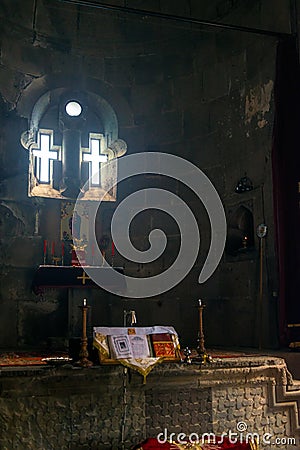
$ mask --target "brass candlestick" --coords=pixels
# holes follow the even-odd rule
[[[203,310],[205,307],[205,306],[199,298],[198,302],[199,320],[199,325],[198,338],[197,343],[198,341],[197,351],[199,355],[199,356],[205,353],[205,347],[204,343],[205,341],[203,329]]]
[[[62,260],[60,259],[62,258],[53,256],[52,259],[52,263],[56,266],[58,266],[58,263]]]
[[[205,340],[203,328],[203,311],[205,307],[205,306],[201,300],[200,298],[198,301],[199,323],[198,340],[197,338],[198,345],[196,350],[199,356],[200,362],[201,363],[212,362],[212,357],[208,354],[207,353],[205,347]]]
[[[91,367],[93,364],[88,358],[89,355],[87,347],[88,347],[87,330],[87,311],[91,307],[87,306],[86,298],[85,300],[84,298],[83,305],[78,307],[83,310],[82,311],[82,332],[81,345],[81,349],[79,355],[79,361],[75,364],[82,367]]]

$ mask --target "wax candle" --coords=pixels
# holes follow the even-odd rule
[[[52,256],[54,256],[55,250],[55,244],[56,243],[52,242],[52,246],[51,251]]]
[[[44,240],[44,257],[46,255],[47,249],[47,240]]]
[[[111,255],[114,256],[115,252],[115,246],[113,240],[112,243],[112,248]]]

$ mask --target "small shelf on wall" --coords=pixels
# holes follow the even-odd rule
[[[116,288],[117,287],[121,294],[126,291],[125,279],[123,278],[124,283],[117,286],[115,284],[111,268],[92,266],[88,266],[88,272],[91,276],[90,278],[85,271],[85,266],[66,266],[44,265],[40,265],[35,273],[32,285],[33,292],[37,295],[43,293],[45,289],[50,288],[54,289],[71,288],[97,288],[101,287],[93,281],[97,278],[97,273],[99,270],[105,272],[105,285],[101,286],[108,289],[112,287]],[[121,267],[115,267],[112,269],[122,274],[123,274],[125,270]]]

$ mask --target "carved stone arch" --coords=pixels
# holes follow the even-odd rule
[[[44,94],[61,89],[66,89],[66,85],[70,91],[79,91],[91,93],[104,100],[109,104],[117,116],[119,125],[129,126],[134,124],[133,113],[127,101],[118,88],[113,87],[108,83],[91,77],[81,78],[67,76],[67,82],[65,73],[57,73],[53,74],[49,74],[33,80],[23,91],[18,101],[17,111],[20,116],[30,119],[35,104]]]
[[[40,123],[43,117],[51,105],[60,103],[62,97],[70,92],[70,96],[82,95],[85,94],[89,108],[92,108],[100,117],[104,127],[103,132],[106,137],[108,146],[118,139],[118,128],[119,130],[117,115],[112,107],[104,98],[97,94],[92,92],[71,91],[65,88],[57,88],[51,91],[48,91],[41,95],[34,105],[29,120],[29,130],[26,130],[34,140],[37,132],[40,127]]]
[[[42,86],[40,82],[34,87],[28,88],[20,102],[18,108],[19,114],[28,117],[28,128],[21,136],[22,145],[29,150],[29,195],[60,198],[76,198],[81,188],[88,179],[86,164],[80,161],[81,173],[74,169],[73,173],[68,170],[68,175],[64,174],[64,168],[67,164],[66,153],[66,139],[59,144],[62,156],[58,162],[51,162],[51,183],[46,186],[41,184],[35,173],[36,163],[32,153],[37,153],[39,138],[39,133],[41,129],[41,122],[51,108],[58,108],[55,130],[64,129],[67,121],[62,119],[66,99],[78,100],[83,107],[82,118],[70,119],[75,121],[71,127],[74,131],[75,136],[79,129],[84,123],[91,112],[98,118],[101,130],[88,130],[95,138],[95,133],[101,133],[97,136],[102,140],[101,153],[106,154],[108,160],[115,159],[125,154],[127,150],[127,145],[119,136],[119,125],[117,115],[112,105],[106,98],[113,98],[111,87],[102,83],[86,80],[84,89],[77,84],[75,89],[61,85],[61,77],[52,78],[46,77]],[[117,179],[117,164],[108,169],[110,173],[106,173],[106,168],[101,166],[101,177],[103,177],[103,186],[101,183],[101,196],[105,187],[105,181],[107,177]],[[85,191],[84,199],[91,200],[99,197],[100,192],[93,188]],[[80,153],[87,150],[81,141],[76,147]],[[107,201],[115,200],[116,192],[107,195]],[[30,97],[30,91],[35,92],[35,102]],[[98,91],[105,91],[105,96],[94,90],[98,86]],[[40,96],[36,97],[38,90],[42,91]],[[53,88],[45,91],[45,86]],[[29,104],[32,108],[29,113]],[[89,85],[93,90],[88,90]]]
[[[117,117],[115,112],[109,103],[102,97],[94,93],[88,92],[89,104],[93,104],[95,108],[98,112],[101,118],[102,122],[104,126],[104,132],[107,138],[107,142],[108,146],[114,141],[118,138],[118,122]]]

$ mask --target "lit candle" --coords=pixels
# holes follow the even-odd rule
[[[87,301],[85,298],[83,301],[83,306],[87,306]]]

